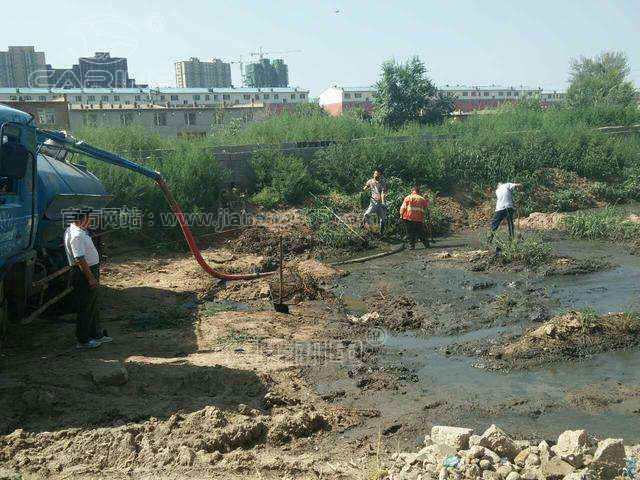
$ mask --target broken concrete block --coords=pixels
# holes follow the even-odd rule
[[[467,449],[469,445],[469,438],[474,433],[472,429],[447,426],[434,426],[431,431],[431,438],[434,443],[439,444],[447,445],[459,450]]]
[[[505,432],[495,425],[491,425],[483,434],[479,442],[480,445],[491,450],[502,457],[506,457],[510,460],[513,460],[518,453],[518,449],[513,441]]]

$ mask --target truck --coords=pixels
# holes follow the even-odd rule
[[[30,323],[55,304],[70,296],[73,290],[72,277],[75,267],[68,264],[63,242],[65,212],[88,207],[98,211],[104,208],[112,198],[98,178],[89,171],[84,163],[74,163],[71,159],[77,154],[124,168],[148,177],[156,182],[176,216],[190,250],[201,267],[210,275],[225,280],[241,280],[257,278],[274,272],[229,275],[211,268],[202,257],[180,207],[175,200],[161,174],[117,155],[76,140],[66,133],[37,129],[32,115],[0,104],[0,341],[5,338],[11,325]]]

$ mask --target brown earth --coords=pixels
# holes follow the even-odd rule
[[[355,410],[330,405],[319,397],[300,375],[301,368],[296,362],[296,345],[331,336],[333,328],[319,311],[328,307],[302,300],[289,315],[277,314],[259,292],[268,283],[263,280],[225,285],[203,273],[191,257],[182,254],[114,260],[102,269],[102,321],[115,341],[90,352],[74,350],[73,315],[45,319],[14,334],[13,344],[3,350],[0,387],[0,474],[19,471],[24,478],[131,478],[183,477],[236,478],[350,478],[365,466],[372,451],[367,445],[335,442],[341,432],[365,418]],[[129,375],[124,385],[97,385],[90,376],[97,362],[120,361]],[[259,256],[209,249],[204,257],[218,260],[221,267],[238,270],[262,264]],[[301,261],[298,268],[311,278],[327,279],[340,272],[310,261]],[[233,302],[232,292],[240,292],[243,303]]]

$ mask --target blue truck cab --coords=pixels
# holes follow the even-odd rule
[[[64,230],[63,220],[65,210],[86,206],[99,209],[105,206],[111,198],[100,181],[83,166],[68,160],[65,148],[53,149],[40,138],[31,115],[0,104],[0,338],[4,337],[10,324],[27,322],[70,293],[70,276],[72,272],[67,263],[62,241]]]

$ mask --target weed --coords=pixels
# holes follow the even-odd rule
[[[573,215],[569,215],[562,220],[564,224],[571,236],[575,238],[582,238],[591,240],[600,239],[614,240],[615,241],[628,240],[640,236],[640,225],[626,220],[621,213],[611,206],[609,206],[601,210],[595,211],[579,212]]]
[[[546,261],[551,251],[551,245],[544,240],[540,234],[533,234],[520,238],[514,238],[512,239],[505,235],[499,235],[495,237],[496,246],[500,249],[501,257],[505,263],[509,263],[518,262],[530,266],[540,265]]]
[[[166,310],[142,313],[134,315],[134,314],[128,316],[123,319],[128,321],[130,329],[136,331],[143,331],[163,329],[178,328],[188,324],[193,319],[189,311],[180,307]]]

